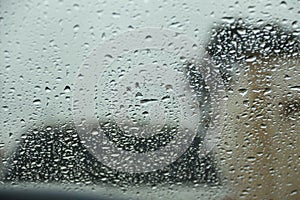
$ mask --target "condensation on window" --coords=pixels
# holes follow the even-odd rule
[[[0,1],[0,79],[1,83],[0,142],[0,194],[11,195],[17,193],[34,197],[35,193],[21,193],[25,191],[40,191],[39,195],[49,195],[52,191],[66,193],[95,195],[81,198],[137,199],[300,199],[300,136],[300,71],[300,0],[272,1],[201,0],[181,1],[142,1],[132,0],[127,2],[111,1],[58,0],[50,1],[12,1]]]

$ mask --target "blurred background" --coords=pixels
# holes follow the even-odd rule
[[[1,99],[0,126],[0,149],[8,155],[13,151],[19,141],[22,133],[34,126],[69,122],[73,120],[72,111],[72,95],[79,68],[93,50],[98,47],[105,41],[127,31],[148,27],[160,27],[182,33],[196,42],[198,46],[199,56],[204,55],[206,45],[212,26],[221,23],[230,23],[238,18],[242,18],[249,22],[258,24],[268,21],[277,22],[291,28],[300,30],[300,0],[250,0],[186,0],[142,0],[119,1],[115,0],[104,1],[80,0],[75,1],[69,0],[51,0],[46,1],[32,0],[25,1],[15,0],[0,0],[0,82]],[[182,197],[188,194],[183,189]]]

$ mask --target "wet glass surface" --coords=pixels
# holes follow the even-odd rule
[[[296,0],[282,1],[174,1],[70,1],[66,0],[44,1],[13,1],[0,1],[0,57],[1,103],[0,122],[1,191],[6,188],[16,188],[20,191],[56,191],[92,194],[91,198],[129,199],[300,199],[300,161],[299,115],[300,107],[300,2]]]

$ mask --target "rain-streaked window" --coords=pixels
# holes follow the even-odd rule
[[[49,197],[58,198],[151,199],[300,199],[300,90],[300,0],[274,1],[203,1],[142,1],[132,0],[127,2],[111,1],[73,1],[65,0],[43,1],[0,1],[0,57],[1,104],[0,121],[0,195],[7,198],[26,197],[30,198]]]

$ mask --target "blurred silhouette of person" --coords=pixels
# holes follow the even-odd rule
[[[216,151],[217,157],[224,181],[231,185],[233,198],[240,199],[300,199],[300,164],[299,160],[300,150],[300,72],[300,44],[299,37],[295,32],[275,23],[265,23],[261,25],[250,24],[237,19],[234,23],[219,25],[211,31],[211,37],[207,47],[207,51],[212,62],[218,66],[225,83],[228,97],[227,105],[228,109],[227,126],[222,134],[220,143]]]

